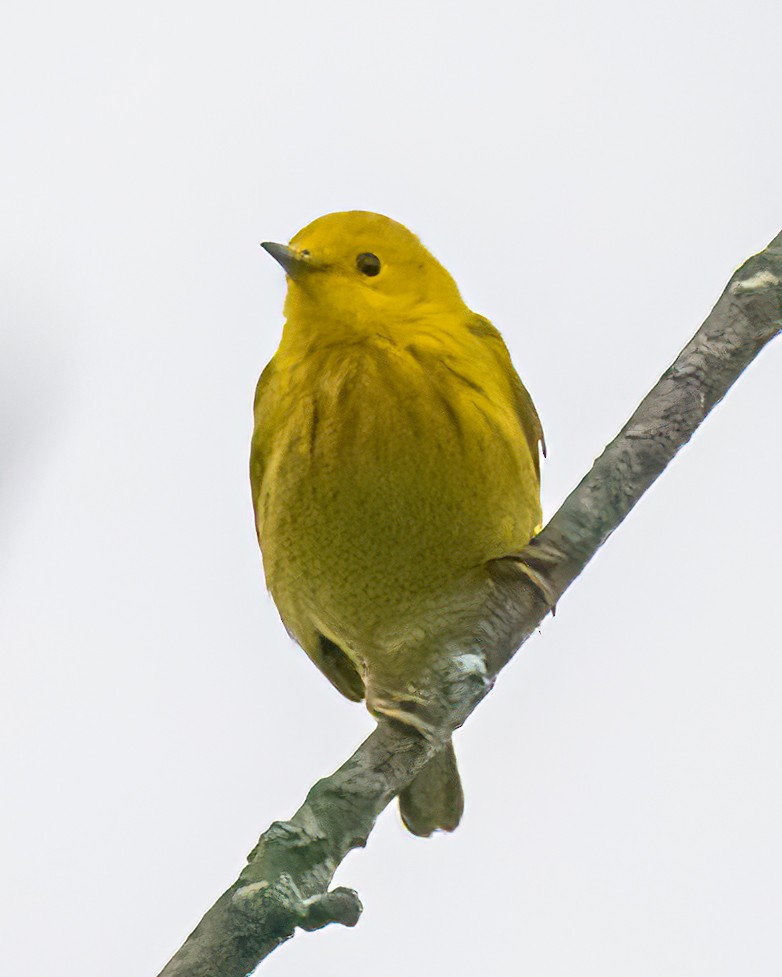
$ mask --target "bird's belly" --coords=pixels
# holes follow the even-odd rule
[[[392,642],[428,614],[439,620],[447,604],[487,561],[523,548],[541,519],[534,463],[520,430],[490,403],[483,403],[475,391],[464,391],[418,372],[409,375],[386,364],[382,370],[372,364],[337,378],[326,375],[305,396],[293,397],[271,466],[259,530],[268,584],[287,626],[295,634],[312,626],[357,652]]]

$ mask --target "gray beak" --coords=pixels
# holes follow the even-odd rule
[[[303,255],[286,245],[270,242],[264,242],[260,245],[282,266],[288,276],[295,280],[301,273],[313,269],[313,264],[310,260],[308,255]]]

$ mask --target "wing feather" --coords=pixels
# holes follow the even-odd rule
[[[546,448],[544,435],[541,423],[532,399],[515,370],[508,351],[500,333],[489,320],[476,314],[468,326],[469,332],[485,341],[510,383],[514,406],[519,422],[534,459],[538,478],[540,477],[540,462],[539,451],[546,457]]]
[[[251,444],[249,467],[252,500],[254,510],[257,514],[260,500],[262,484],[269,451],[268,441],[271,426],[266,420],[267,406],[269,402],[268,396],[277,369],[273,358],[264,369],[257,383],[254,400],[254,429]]]

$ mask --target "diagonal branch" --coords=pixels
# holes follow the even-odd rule
[[[516,560],[498,561],[494,584],[477,620],[445,651],[430,677],[431,701],[429,708],[440,736],[428,741],[412,730],[383,720],[347,762],[312,788],[300,809],[286,822],[275,822],[261,837],[240,877],[215,903],[159,977],[243,977],[298,928],[313,930],[332,922],[355,925],[362,910],[357,896],[351,889],[328,889],[336,868],[351,849],[364,845],[381,810],[408,784],[453,730],[462,724],[490,688],[497,675],[692,434],[762,348],[782,329],[782,232],[764,251],[752,257],[734,274],[709,317],[542,532]]]

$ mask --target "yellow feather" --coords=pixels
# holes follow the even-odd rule
[[[407,228],[380,215],[352,212],[323,216],[296,235],[289,248],[268,246],[289,273],[286,320],[280,347],[258,383],[251,460],[253,498],[267,584],[288,630],[343,693],[359,699],[364,684],[370,709],[405,718],[404,704],[428,655],[438,653],[444,636],[457,632],[466,610],[488,584],[490,562],[520,552],[540,525],[538,442],[543,436],[533,403],[518,377],[500,335],[488,321],[467,309],[452,278]]]

